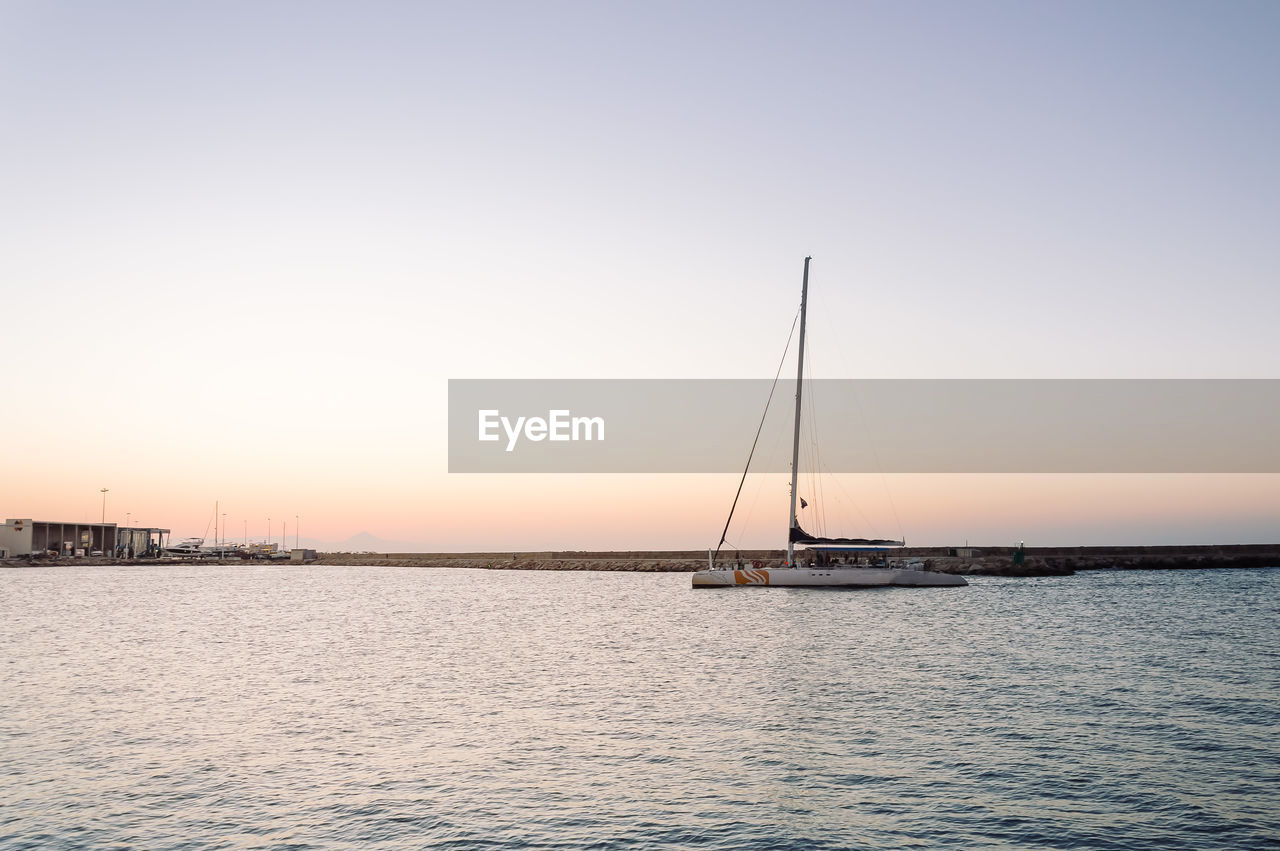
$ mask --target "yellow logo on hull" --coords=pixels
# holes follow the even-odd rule
[[[764,569],[745,569],[743,570],[734,570],[734,576],[735,584],[740,585],[770,585],[770,578],[768,570]]]

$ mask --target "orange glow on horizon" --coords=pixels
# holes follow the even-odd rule
[[[279,541],[285,523],[291,545],[300,516],[302,543],[339,544],[360,533],[416,551],[620,550],[694,550],[716,545],[737,485],[737,477],[726,475],[613,475],[435,476],[362,482],[350,472],[324,481],[321,475],[271,478],[257,484],[223,478],[207,489],[184,477],[102,476],[90,481],[65,469],[40,479],[39,486],[4,493],[5,516],[93,523],[101,514],[101,486],[108,486],[107,520],[170,528],[175,538],[212,534],[215,499],[229,540],[254,539],[270,538]],[[844,476],[814,497],[801,481],[801,494],[811,505],[801,513],[801,524],[812,531],[904,538],[915,545],[1004,545],[1020,539],[1036,545],[1275,542],[1280,536],[1280,475],[1053,475],[900,475],[896,476]],[[785,545],[787,477],[772,475],[749,478],[728,535],[730,544],[745,548],[773,548]]]

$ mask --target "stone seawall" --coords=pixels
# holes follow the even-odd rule
[[[1023,560],[1016,563],[1014,547],[911,547],[890,551],[893,560],[922,562],[929,569],[958,575],[1035,576],[1069,575],[1080,570],[1152,570],[1280,567],[1280,545],[1224,545],[1216,546],[1084,547],[1026,548]],[[484,569],[656,572],[688,573],[707,566],[706,551],[547,551],[511,553],[319,553],[320,565],[397,566]],[[126,564],[167,564],[147,559],[124,560],[93,558],[37,560],[20,557],[0,560],[0,567],[55,566],[102,566]],[[734,566],[740,556],[745,565],[780,566],[786,557],[784,550],[756,550],[722,553],[717,564]],[[204,564],[290,566],[290,562],[264,562],[229,560]]]
[[[1079,570],[1246,568],[1280,566],[1280,545],[1224,545],[1220,546],[1086,547],[1026,548],[1023,561],[1016,564],[1014,547],[910,547],[891,551],[893,560],[921,560],[929,570],[962,575],[1039,576],[1069,575]],[[656,551],[582,552],[563,551],[527,553],[320,553],[320,564],[438,567],[485,569],[627,571],[640,572],[690,572],[707,566],[707,553],[694,551]],[[739,553],[746,564],[780,565],[786,556],[783,550],[752,550]],[[718,563],[728,565],[737,564],[738,553],[722,553]]]

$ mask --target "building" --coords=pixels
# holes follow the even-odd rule
[[[120,528],[114,523],[80,523],[7,519],[0,529],[0,558],[16,557],[52,552],[61,557],[80,557],[90,555],[103,555],[115,557],[133,557],[158,553],[166,545],[170,530],[154,528]]]
[[[123,527],[118,530],[118,541],[116,553],[118,557],[129,558],[159,556],[162,550],[169,545],[169,529],[142,527]]]

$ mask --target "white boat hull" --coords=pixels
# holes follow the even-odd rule
[[[692,587],[697,588],[760,587],[960,587],[968,584],[962,576],[908,568],[843,567],[756,568],[700,570],[692,575]]]

